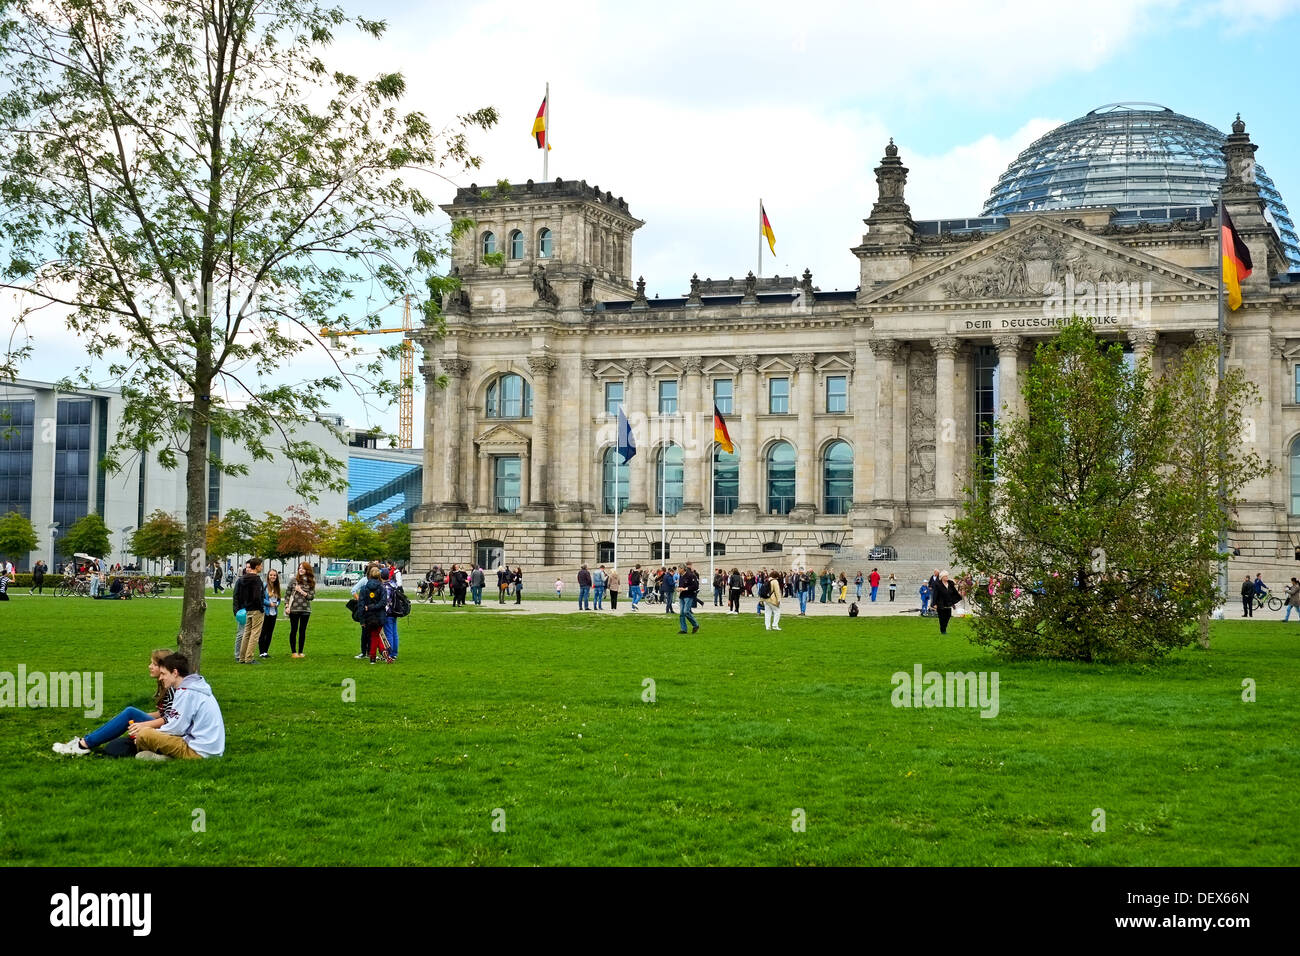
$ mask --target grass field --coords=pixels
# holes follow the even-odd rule
[[[522,615],[418,606],[402,626],[401,662],[391,667],[356,661],[357,631],[340,604],[317,605],[305,661],[287,657],[287,630],[277,631],[272,660],[251,667],[233,664],[233,625],[224,604],[213,604],[203,667],[226,716],[227,752],[220,760],[163,763],[56,756],[50,744],[94,727],[78,710],[0,708],[0,859],[9,865],[610,864],[798,864],[1293,865],[1300,862],[1300,629],[1275,622],[1217,624],[1211,651],[1185,651],[1161,666],[1093,667],[1002,662],[966,642],[960,621],[941,639],[933,621],[786,617],[782,633],[765,633],[756,615],[706,617],[700,634],[683,638],[666,616]],[[149,709],[148,650],[172,643],[180,610],[177,601],[98,602],[18,597],[0,607],[0,671],[103,670],[106,718],[130,703]],[[891,707],[892,673],[925,670],[998,671],[1001,710],[990,720],[974,709],[906,709]],[[1242,702],[1245,678],[1256,681],[1258,701]],[[1106,811],[1106,832],[1093,832],[1095,808]],[[643,702],[644,679],[655,681],[656,702]],[[806,832],[791,828],[796,807],[806,814]],[[355,679],[355,702],[343,701],[347,678]]]

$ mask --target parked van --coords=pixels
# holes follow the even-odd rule
[[[329,586],[340,585],[350,587],[364,576],[367,563],[360,561],[331,561],[327,566],[324,578],[324,585]]]

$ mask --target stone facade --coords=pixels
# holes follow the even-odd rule
[[[983,231],[914,222],[905,199],[907,172],[892,141],[876,171],[879,193],[859,247],[861,285],[852,292],[821,292],[806,271],[801,279],[692,280],[681,299],[647,299],[631,268],[631,235],[641,225],[621,198],[582,183],[530,183],[502,190],[461,189],[445,211],[476,221],[453,255],[463,289],[445,302],[446,335],[413,332],[425,355],[425,502],[413,527],[413,566],[476,560],[483,544],[501,548],[507,562],[527,566],[609,562],[615,527],[605,458],[616,443],[616,419],[606,408],[621,402],[633,426],[638,450],[619,489],[629,503],[619,517],[618,564],[656,561],[664,524],[671,558],[708,562],[714,400],[731,396],[727,424],[738,455],[733,495],[719,485],[715,535],[724,558],[783,563],[805,552],[813,564],[842,549],[861,553],[902,527],[938,531],[959,505],[981,421],[994,413],[976,392],[994,366],[1001,395],[1012,409],[1035,341],[1077,311],[1159,368],[1173,355],[1218,327],[1217,221],[1197,215],[1131,227],[1115,224],[1111,207],[1016,214]],[[1229,363],[1244,368],[1263,394],[1249,436],[1278,472],[1250,486],[1233,541],[1247,554],[1287,556],[1300,538],[1300,518],[1291,516],[1290,447],[1300,428],[1294,375],[1300,359],[1300,282],[1282,275],[1286,259],[1243,163],[1256,148],[1236,126],[1227,143],[1226,204],[1256,263],[1240,310],[1228,313]],[[842,441],[852,453],[851,490],[831,480]],[[669,447],[668,485],[657,481],[659,457]],[[794,451],[794,479],[782,462],[783,442]],[[672,515],[661,519],[658,504],[670,495]]]

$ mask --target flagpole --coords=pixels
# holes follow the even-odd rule
[[[543,167],[543,182],[549,181],[548,164],[551,140],[551,130],[549,94],[549,80],[545,85],[544,132]]]
[[[760,196],[760,224],[758,250],[758,269],[756,277],[762,279],[762,247],[764,239],[762,200]]]
[[[666,455],[667,445],[661,447],[661,456],[659,464],[659,482],[661,486],[661,499],[660,503],[661,517],[661,562],[666,566],[668,552],[666,538]]]
[[[613,561],[616,579],[617,578],[618,556],[618,548],[619,538],[618,534],[621,492],[621,465],[616,461],[616,478],[614,508],[614,530],[613,535],[614,557]],[[618,446],[621,439],[616,425],[615,455],[622,458],[621,453]]]
[[[710,565],[709,578],[711,587],[715,572],[715,519],[716,500],[714,480],[715,478],[714,471],[716,464],[716,443],[711,447],[710,456],[710,486],[708,491],[710,499],[710,537],[709,541]]]
[[[1222,389],[1226,373],[1226,322],[1224,306],[1224,270],[1223,266],[1224,252],[1223,234],[1224,230],[1224,210],[1221,183],[1218,193],[1218,269],[1219,273],[1218,292],[1218,333],[1217,337],[1218,355],[1218,388]],[[1226,555],[1228,549],[1224,487],[1225,449],[1219,442],[1219,508],[1220,512],[1219,549],[1221,558]],[[1219,589],[1226,610],[1228,589],[1227,560],[1222,558],[1219,567]]]

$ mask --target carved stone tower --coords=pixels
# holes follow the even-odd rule
[[[1226,170],[1222,185],[1223,201],[1234,225],[1251,250],[1254,267],[1252,273],[1245,285],[1267,291],[1270,276],[1287,271],[1285,251],[1276,232],[1264,217],[1265,205],[1255,179],[1255,153],[1259,146],[1252,143],[1239,113],[1223,146]]]
[[[899,278],[911,271],[915,247],[916,227],[904,197],[908,169],[901,162],[898,148],[891,138],[880,165],[874,170],[878,187],[878,197],[869,217],[864,221],[868,228],[861,245],[851,250],[861,262],[860,294],[865,296],[875,288]]]

